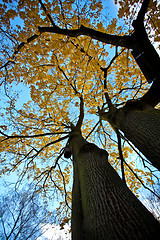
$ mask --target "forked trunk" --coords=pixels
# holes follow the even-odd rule
[[[74,182],[73,189],[72,222],[72,239],[76,240],[148,240],[159,239],[160,230],[160,226],[157,220],[152,215],[131,192],[123,182],[115,171],[108,162],[108,152],[98,148],[96,145],[86,142],[79,133],[73,133],[70,140],[70,147],[73,155],[74,163]]]

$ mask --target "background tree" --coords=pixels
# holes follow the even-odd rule
[[[11,189],[6,192],[1,196],[0,203],[0,238],[8,240],[11,239],[35,239],[43,234],[42,226],[46,224],[49,219],[48,211],[46,206],[39,198],[39,193],[31,190],[31,186],[24,189],[20,191],[16,191],[15,189]]]
[[[70,181],[70,174],[72,174],[72,161],[63,158],[63,151],[71,132],[81,129],[84,138],[91,142],[95,140],[98,145],[109,152],[109,160],[113,167],[120,173],[120,166],[122,171],[123,180],[126,181],[131,190],[137,194],[137,189],[141,186],[153,185],[155,178],[154,169],[148,165],[147,160],[138,153],[148,170],[139,168],[137,162],[130,158],[131,154],[135,149],[128,140],[132,141],[145,155],[144,149],[149,149],[149,139],[146,133],[153,129],[151,149],[146,157],[158,168],[158,162],[156,156],[159,156],[159,149],[155,143],[159,136],[159,110],[148,109],[148,104],[153,109],[159,101],[159,81],[152,78],[154,75],[158,80],[157,70],[159,65],[159,59],[148,38],[154,33],[156,41],[159,33],[151,16],[157,17],[159,5],[150,1],[149,12],[151,18],[147,20],[147,28],[151,29],[147,35],[144,28],[144,17],[149,1],[145,1],[136,20],[140,22],[143,29],[143,43],[147,43],[151,53],[158,59],[156,65],[152,64],[148,72],[153,74],[146,79],[154,82],[149,90],[148,84],[134,60],[132,54],[136,58],[140,50],[148,51],[141,48],[145,46],[139,39],[139,31],[134,23],[134,32],[123,28],[116,20],[103,17],[106,13],[105,6],[99,1],[80,2],[76,1],[57,1],[53,3],[48,1],[44,2],[40,1],[15,2],[4,2],[1,7],[1,31],[2,35],[1,48],[2,55],[1,62],[2,90],[4,90],[4,99],[2,103],[1,118],[1,150],[2,174],[18,169],[20,182],[26,177],[34,179],[46,191],[46,195],[50,193],[51,186],[54,186],[54,194],[63,195],[64,199],[57,210],[61,215],[66,214],[65,223],[69,220],[71,196]],[[142,123],[141,118],[149,121],[145,126],[143,138],[144,146],[140,147],[139,136],[130,124],[134,115],[134,129],[138,129],[136,121]],[[132,12],[129,11],[131,4],[119,11],[119,17],[125,12],[129,28],[132,22],[133,14],[137,10],[137,5],[132,4]],[[18,99],[17,89],[26,90],[28,87],[30,91],[30,100],[23,104]],[[111,51],[107,44],[115,45],[115,54],[113,58],[113,47]],[[142,62],[152,63],[146,54]],[[111,126],[103,123],[101,119],[107,119]],[[128,100],[141,98],[141,100],[128,103]],[[143,66],[138,63],[146,77],[147,76]],[[121,5],[125,5],[127,1],[121,1]],[[130,53],[129,49],[133,49],[134,54]],[[128,139],[119,132],[120,129]],[[155,153],[155,158],[149,157]],[[120,152],[116,151],[117,144]],[[122,136],[124,140],[120,143]],[[96,115],[100,116],[100,121]]]

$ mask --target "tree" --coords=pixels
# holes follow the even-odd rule
[[[150,17],[147,21],[147,33],[144,26],[144,18],[148,8],[149,0],[144,0],[137,17],[133,24],[133,32],[124,29],[113,19],[110,24],[106,26],[106,20],[102,15],[104,7],[100,1],[55,1],[53,9],[52,2],[39,0],[23,2],[3,3],[1,12],[2,16],[1,29],[3,39],[1,47],[2,54],[1,63],[2,87],[4,87],[4,95],[5,107],[2,111],[1,140],[1,150],[2,174],[18,168],[20,180],[25,177],[32,178],[48,192],[53,183],[55,191],[63,192],[64,199],[57,210],[59,214],[65,211],[68,215],[71,201],[70,176],[72,170],[71,161],[64,159],[63,155],[68,158],[72,155],[74,170],[72,210],[72,225],[73,239],[106,239],[106,235],[110,239],[132,239],[130,235],[134,231],[133,239],[139,239],[158,237],[159,225],[149,212],[143,207],[126,186],[126,182],[132,191],[136,193],[140,184],[154,184],[154,175],[152,167],[148,167],[149,171],[134,168],[135,162],[125,162],[132,152],[130,140],[138,148],[155,167],[159,168],[159,117],[159,110],[154,108],[159,102],[159,56],[149,40],[154,31],[155,42],[158,40],[158,31],[155,22],[159,6],[151,1],[149,12]],[[21,82],[30,88],[30,100],[19,107],[18,96],[12,91],[11,87],[21,86]],[[122,5],[126,4],[125,10],[119,10],[119,16],[125,15],[127,19],[132,19],[136,6],[132,5],[132,11],[129,13],[129,8],[134,1],[129,4],[125,1],[120,1]],[[97,146],[88,143],[87,139],[93,141],[92,136],[96,137],[96,144],[109,151],[110,164],[107,161],[108,155],[105,150],[100,150]],[[108,59],[109,52],[108,44],[115,46],[115,56]],[[119,172],[119,167],[121,167],[123,182],[109,164]],[[117,139],[109,125],[104,125],[103,120],[107,120],[115,131]],[[122,148],[121,137],[130,145],[126,145]],[[69,216],[65,216],[62,223],[69,222]],[[150,88],[141,72],[142,71],[148,82],[153,82]],[[114,150],[118,143],[119,154]],[[140,155],[146,166],[147,160]],[[101,118],[96,121],[97,114]],[[137,230],[138,234],[134,235]]]
[[[71,144],[71,148],[73,153],[74,165],[74,177],[73,193],[72,216],[72,235],[73,239],[141,239],[158,239],[159,231],[160,227],[158,222],[154,218],[144,207],[131,192],[120,178],[115,171],[107,161],[108,156],[107,152],[99,148],[95,145],[87,142],[81,137],[79,133],[73,133]]]
[[[5,193],[1,196],[0,203],[1,210],[0,211],[0,238],[3,239],[9,240],[10,239],[36,239],[37,237],[42,235],[42,230],[41,228],[44,223],[45,225],[45,220],[46,216],[48,213],[46,206],[45,206],[39,201],[39,197],[38,192],[32,192],[31,188],[27,188],[29,189],[24,189],[20,191],[19,192],[13,189],[11,191],[11,189],[6,193]]]

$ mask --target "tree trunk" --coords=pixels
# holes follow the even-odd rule
[[[149,109],[141,110],[137,110],[129,111],[124,115],[124,119],[120,121],[119,126],[120,126],[120,130],[124,133],[128,140],[130,140],[143,154],[152,164],[155,167],[160,170],[160,111],[156,109],[148,108]]]
[[[160,110],[155,109],[150,107],[142,109],[142,110],[135,107],[135,108],[130,105],[132,107],[129,107],[126,103],[126,106],[114,112],[109,114],[107,113],[101,114],[103,115],[101,118],[110,122],[111,125],[116,127],[123,132],[127,139],[132,142],[137,149],[151,162],[153,166],[159,170],[160,170]]]
[[[74,181],[73,194],[72,217],[72,240],[123,240],[140,240],[159,239],[160,227],[158,222],[152,215],[131,192],[108,162],[108,154],[105,150],[99,149],[96,145],[89,143],[82,138],[81,134],[77,132],[72,134],[70,140],[70,147],[73,155],[74,167]],[[79,237],[76,236],[78,232]]]

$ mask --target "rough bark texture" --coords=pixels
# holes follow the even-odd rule
[[[107,120],[114,127],[116,127],[123,132],[127,139],[132,142],[137,149],[151,162],[153,166],[160,170],[160,110],[159,110],[149,107],[143,109],[133,108],[135,107],[130,107],[126,105],[125,107],[115,111],[116,112],[110,113],[103,113],[101,117],[102,120]]]
[[[160,170],[160,111],[155,109],[150,108],[142,111],[138,110],[129,111],[124,115],[124,119],[120,121],[119,126],[121,127],[120,128],[127,138],[129,140],[134,144],[153,165],[155,167]]]
[[[72,240],[124,240],[140,240],[159,239],[160,227],[159,223],[154,218],[151,213],[147,210],[131,192],[123,182],[115,171],[108,162],[108,154],[106,151],[99,149],[96,145],[86,142],[78,133],[71,136],[70,145],[73,154],[74,162],[74,178],[78,178],[80,193],[77,193],[77,199],[80,195],[80,201],[75,202],[76,196],[75,192],[77,189],[74,184],[73,192],[72,221]],[[82,213],[77,216],[81,218],[81,229],[75,227],[78,223],[76,216],[77,211]],[[76,229],[78,229],[79,235],[78,239],[77,236]]]
[[[72,211],[72,238],[78,240],[79,240],[83,239],[82,230],[82,216],[81,199],[80,186],[78,170],[76,164],[76,162],[74,162],[74,176],[73,183],[72,200],[72,209],[74,209],[74,211]]]

